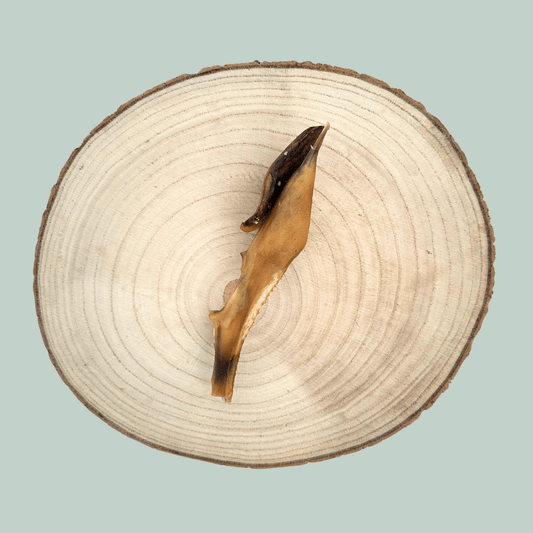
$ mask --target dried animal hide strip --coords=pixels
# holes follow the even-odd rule
[[[210,312],[210,318],[215,328],[215,361],[212,379],[212,394],[231,402],[237,364],[244,341],[260,309],[291,263],[305,247],[309,230],[318,151],[329,127],[329,123],[324,126],[313,127],[306,130],[289,145],[270,167],[265,177],[261,198],[256,213],[240,226],[243,231],[258,231],[248,250],[241,254],[243,258],[240,277],[233,293],[229,296],[223,310]]]

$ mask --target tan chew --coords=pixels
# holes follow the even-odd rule
[[[212,380],[212,396],[222,396],[229,403],[232,398],[235,375],[240,354],[244,341],[260,309],[291,263],[304,248],[308,237],[318,152],[330,123],[318,130],[319,136],[305,138],[301,143],[292,144],[280,155],[291,161],[300,154],[302,163],[294,165],[296,169],[284,180],[283,187],[273,201],[274,193],[268,193],[271,181],[282,183],[283,177],[274,175],[271,167],[265,176],[262,196],[255,217],[255,229],[259,228],[258,232],[247,251],[242,254],[241,276],[238,285],[222,310],[212,311],[209,315],[215,329],[215,361]]]

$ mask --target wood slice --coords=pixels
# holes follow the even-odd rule
[[[50,357],[62,378],[85,405],[114,428],[146,444],[168,452],[224,464],[257,467],[283,466],[330,458],[377,443],[415,420],[445,389],[469,351],[487,309],[493,286],[493,234],[481,192],[461,150],[440,122],[425,111],[423,106],[379,81],[347,70],[306,63],[256,63],[218,67],[172,80],[127,103],[95,129],[69,159],[52,193],[41,227],[35,261],[35,294],[40,326]],[[241,252],[247,249],[254,235],[241,232],[238,226],[255,211],[266,169],[292,139],[309,126],[331,123],[319,156],[309,242],[269,298],[246,339],[238,367],[232,404],[211,396],[211,376],[214,360],[213,329],[207,313],[222,307],[225,287],[240,274]]]

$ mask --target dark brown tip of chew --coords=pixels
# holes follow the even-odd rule
[[[304,131],[289,144],[268,170],[265,180],[259,205],[255,213],[249,218],[241,224],[241,230],[248,232],[253,231],[259,228],[269,215],[272,209],[292,175],[301,166],[311,147],[316,142],[324,128],[322,125],[308,128]]]
[[[217,396],[226,397],[227,393],[227,389],[228,381],[230,373],[231,365],[231,360],[219,358],[215,358],[215,361],[212,378],[212,395]]]

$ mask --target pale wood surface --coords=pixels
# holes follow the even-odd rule
[[[325,66],[278,64],[224,69],[174,80],[129,103],[92,132],[66,165],[45,214],[36,255],[36,299],[42,333],[56,368],[81,401],[115,428],[147,444],[167,451],[223,463],[262,467],[298,463],[335,456],[376,443],[414,420],[445,388],[466,355],[487,309],[493,282],[493,240],[486,207],[464,156],[442,125],[415,102],[375,80]],[[247,338],[242,351],[231,404],[210,395],[214,352],[209,310],[222,308],[225,286],[239,275],[242,252],[254,236],[240,231],[239,225],[255,211],[265,171],[285,146],[306,127],[328,122],[332,125],[319,155],[309,242],[269,298]]]

